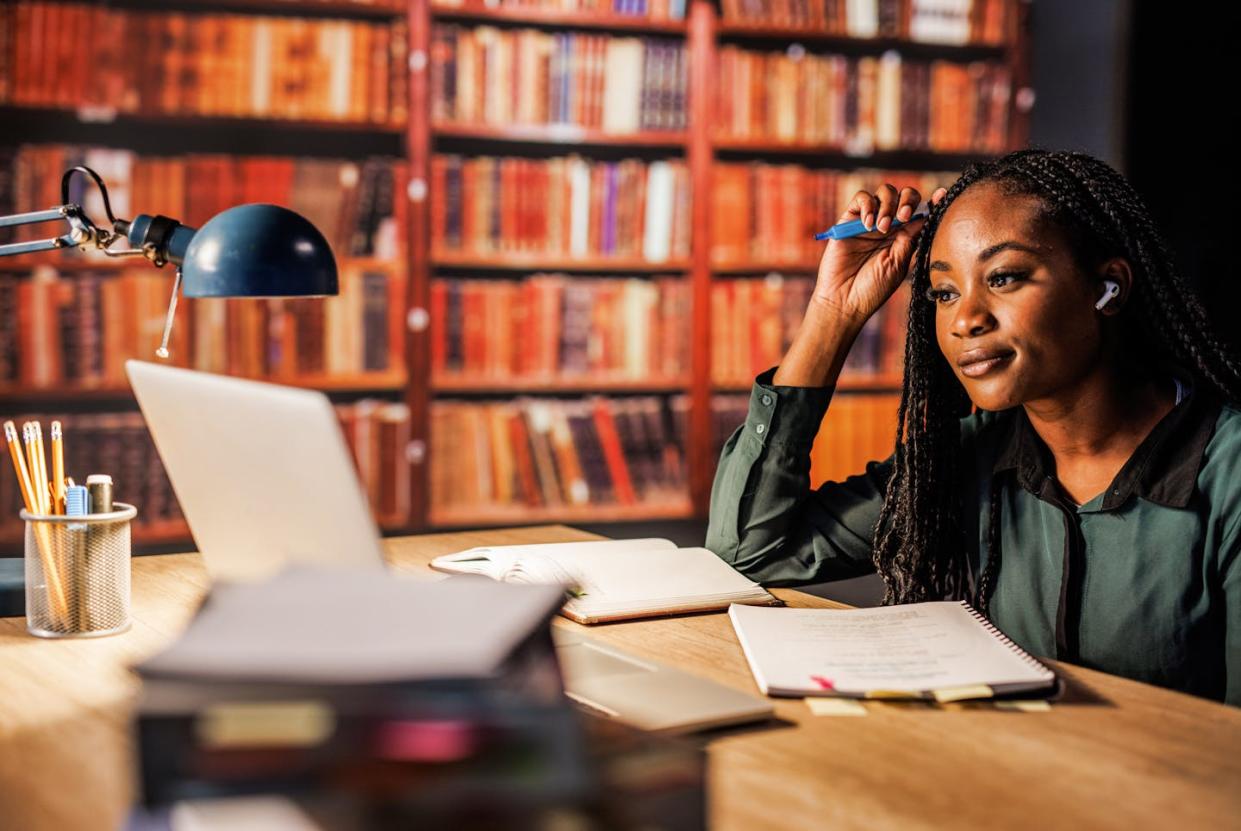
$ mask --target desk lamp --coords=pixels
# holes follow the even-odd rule
[[[273,297],[338,295],[338,274],[329,243],[307,219],[289,209],[269,204],[246,204],[227,209],[207,221],[200,229],[192,229],[167,216],[142,214],[132,220],[118,219],[113,215],[105,185],[97,173],[86,166],[75,166],[64,173],[61,184],[62,205],[48,210],[0,217],[0,228],[65,219],[71,227],[66,234],[49,239],[0,246],[0,257],[76,246],[81,250],[98,249],[110,257],[142,256],[158,268],[172,262],[176,270],[167,318],[157,355],[165,359],[179,291],[190,297]],[[70,182],[75,171],[91,176],[100,191],[110,230],[96,226],[79,205],[69,202]],[[110,247],[124,237],[132,247],[115,251]]]

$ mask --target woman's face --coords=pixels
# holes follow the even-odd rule
[[[975,405],[994,411],[1045,398],[1085,377],[1100,362],[1101,329],[1095,304],[1103,290],[1102,283],[1081,273],[1057,228],[1038,220],[1038,200],[1030,196],[1006,196],[994,185],[982,184],[963,192],[948,208],[931,243],[930,294],[936,305],[936,334],[939,347]]]

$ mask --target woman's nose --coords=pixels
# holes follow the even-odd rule
[[[963,338],[978,337],[992,330],[996,323],[986,304],[972,297],[962,296],[957,304],[956,313],[952,322],[951,332],[958,337]]]

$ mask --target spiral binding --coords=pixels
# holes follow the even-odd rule
[[[1052,675],[1054,678],[1054,672],[1021,647],[1014,642],[978,611],[968,602],[968,601],[961,599],[960,603],[968,613],[980,622],[988,632],[994,635],[1003,644],[1007,646],[1022,660],[1034,668]]]

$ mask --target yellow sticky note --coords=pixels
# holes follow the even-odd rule
[[[950,687],[933,690],[933,695],[938,702],[951,702],[965,699],[988,698],[993,697],[993,690],[987,685],[967,685],[963,686]]]
[[[865,697],[869,699],[918,699],[921,697],[916,694],[908,691],[898,690],[886,690],[877,689],[865,692]]]
[[[863,716],[867,714],[867,710],[861,702],[845,698],[817,697],[807,697],[805,700],[809,708],[814,715],[825,716],[831,715],[836,716]]]
[[[998,701],[994,702],[994,706],[998,709],[1025,712],[1043,712],[1050,711],[1051,707],[1050,703],[1046,701],[1034,700],[1012,700],[1008,701]]]

